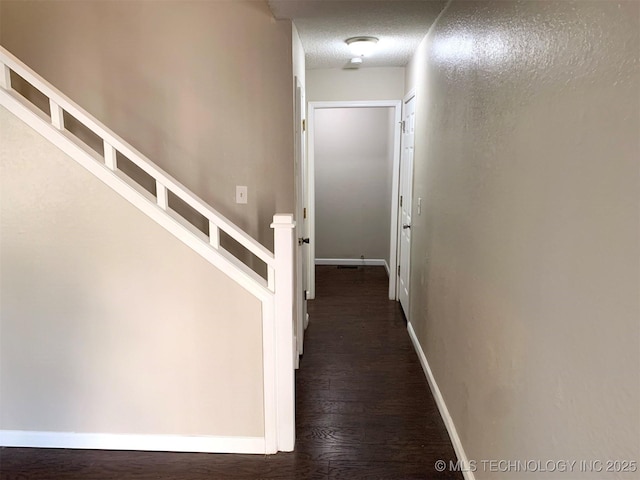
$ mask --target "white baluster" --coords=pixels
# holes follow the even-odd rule
[[[59,130],[64,130],[64,120],[63,111],[61,107],[54,101],[51,99],[49,99],[50,104],[51,122],[53,126]]]
[[[9,67],[5,64],[0,64],[1,71],[0,72],[0,87],[1,87],[7,90],[11,89],[11,80],[10,73],[11,71]]]
[[[210,245],[214,247],[216,249],[218,249],[220,245],[219,233],[219,229],[217,225],[209,219],[209,241]]]
[[[115,171],[117,168],[117,156],[115,148],[111,145],[104,139],[104,154],[105,164],[110,170]]]
[[[294,288],[293,274],[294,260],[294,230],[295,224],[292,214],[275,214],[271,226],[274,230],[275,284],[275,328],[276,350],[277,418],[277,436],[278,450],[285,451],[292,451],[295,443],[295,369],[294,358],[297,354],[293,328],[294,316],[293,294]]]
[[[157,180],[156,181],[156,189],[157,205],[161,207],[162,209],[166,211],[168,207],[168,192],[166,187]]]

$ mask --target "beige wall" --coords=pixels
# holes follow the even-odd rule
[[[306,74],[307,88],[307,101],[355,101],[378,100],[399,100],[403,97],[405,69],[400,67],[388,67],[386,68],[334,69],[319,69],[307,70]]]
[[[316,109],[314,122],[315,128],[314,145],[316,258],[360,259],[362,255],[367,259],[384,259],[389,263],[393,151],[389,144],[394,144],[394,109],[390,107],[372,108],[342,108]]]
[[[264,433],[262,381],[262,337],[260,302],[5,110],[0,107],[0,297],[0,429],[92,433],[207,435],[260,437]]]
[[[209,203],[271,249],[273,243],[270,223],[275,212],[293,212],[292,27],[289,21],[274,21],[265,1],[236,0],[232,2],[172,1],[155,2],[135,1],[21,1],[1,0],[0,43]],[[249,204],[235,205],[235,185],[247,185]]]
[[[413,233],[410,320],[423,347],[470,459],[512,459],[639,460],[640,452],[639,168],[640,96],[639,60],[640,2],[565,1],[545,2],[453,1],[419,48],[408,71],[408,87],[417,87],[417,105],[414,198],[422,197],[423,213],[413,212]],[[636,474],[583,474],[544,473],[544,478],[638,478]],[[543,478],[541,474],[493,473],[479,468],[475,478]]]

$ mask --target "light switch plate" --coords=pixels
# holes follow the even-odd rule
[[[236,203],[239,204],[247,204],[247,186],[236,186]]]

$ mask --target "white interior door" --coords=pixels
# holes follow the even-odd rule
[[[296,252],[297,277],[296,286],[297,309],[294,330],[296,338],[296,368],[299,364],[299,357],[303,352],[304,330],[308,324],[307,303],[306,298],[308,272],[308,257],[305,240],[308,239],[307,204],[306,185],[307,184],[305,162],[305,130],[304,126],[305,118],[304,88],[296,77],[295,117],[296,121],[295,134],[295,166],[296,210],[296,235],[298,239],[298,246]]]
[[[409,318],[409,296],[410,268],[412,197],[414,146],[415,118],[415,94],[406,98],[404,103],[401,141],[400,190],[399,238],[398,285],[398,296],[406,317]]]

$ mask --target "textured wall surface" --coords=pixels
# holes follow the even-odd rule
[[[339,108],[317,109],[315,113],[315,153],[314,157],[316,226],[316,258],[360,259],[362,255],[368,259],[385,259],[389,264],[391,200],[393,153],[389,143],[393,146],[395,126],[394,109],[389,107],[374,108]]]
[[[230,2],[206,1],[50,1],[46,2],[1,0],[0,43],[41,75],[189,188],[268,247],[272,248],[273,234],[269,226],[275,212],[293,212],[293,137],[292,30],[290,21],[275,22],[265,1],[237,0]],[[235,205],[235,185],[248,185],[248,205]]]
[[[262,383],[262,331],[260,302],[12,115],[0,107],[0,334],[0,429],[57,432],[237,436],[262,436],[264,431]]]
[[[417,104],[410,320],[432,367],[469,459],[561,459],[595,461],[640,459],[640,309],[639,300],[640,18],[640,3],[621,1],[473,2],[453,1],[422,43],[407,70],[407,88],[417,88]],[[476,479],[638,478],[638,474],[485,472],[480,465]],[[423,214],[415,212],[416,198],[423,198]]]

